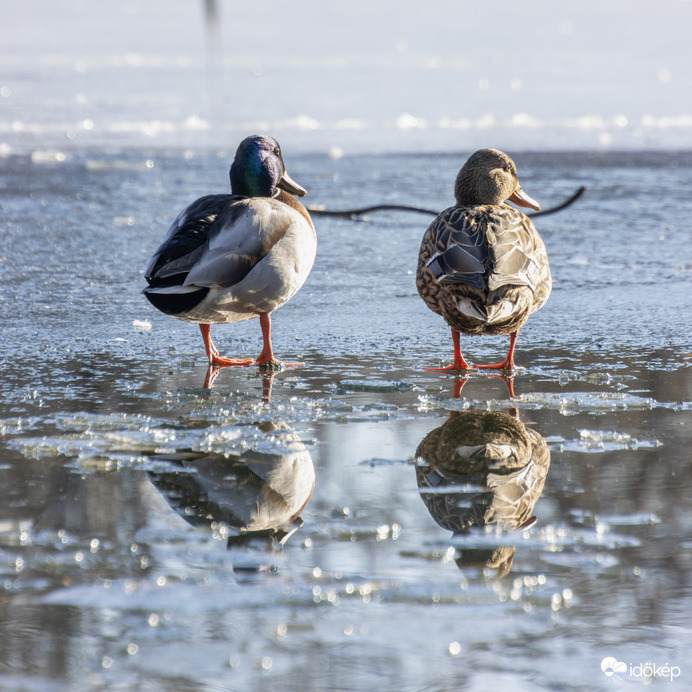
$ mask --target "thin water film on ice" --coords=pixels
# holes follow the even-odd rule
[[[274,684],[293,690],[364,689],[482,690],[499,681],[509,688],[565,689],[626,687],[668,667],[671,689],[689,684],[690,506],[690,257],[679,223],[691,206],[677,194],[692,170],[688,154],[516,154],[526,192],[551,207],[585,184],[588,194],[567,211],[535,220],[548,249],[555,285],[548,304],[522,329],[512,383],[475,371],[464,379],[423,369],[452,359],[447,326],[416,295],[413,273],[427,216],[387,211],[354,220],[315,216],[320,247],[314,269],[300,293],[274,316],[274,347],[281,358],[305,365],[275,373],[233,367],[209,375],[197,328],[157,313],[141,296],[145,263],[178,210],[201,193],[225,190],[230,152],[151,152],[70,154],[58,162],[38,154],[0,159],[4,295],[0,339],[0,473],[4,495],[0,517],[0,676],[5,689],[243,689]],[[336,209],[386,202],[445,208],[461,156],[288,156],[291,173],[309,189],[309,202]],[[256,356],[261,345],[258,324],[254,321],[214,328],[223,353]],[[500,359],[507,338],[467,338],[462,346],[477,361]]]

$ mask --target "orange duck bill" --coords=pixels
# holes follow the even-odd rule
[[[541,207],[540,204],[523,191],[522,187],[518,187],[507,200],[519,206],[532,209],[540,212]]]

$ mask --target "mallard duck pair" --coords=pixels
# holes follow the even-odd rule
[[[250,136],[240,143],[230,170],[231,194],[202,196],[179,214],[147,267],[145,296],[156,308],[179,319],[199,324],[209,362],[215,366],[276,364],[271,342],[271,313],[289,300],[303,285],[314,263],[317,235],[307,210],[295,199],[306,191],[287,175],[278,142],[269,136]],[[507,205],[506,200],[538,210],[538,205],[520,189],[513,160],[498,150],[484,149],[473,154],[458,175],[455,188],[456,205],[442,212],[426,231],[420,252],[417,276],[418,292],[431,310],[442,315],[451,327],[454,341],[454,364],[442,369],[465,370],[469,368],[460,351],[459,334],[510,334],[510,350],[504,362],[492,367],[512,369],[514,347],[519,328],[547,299],[551,283],[545,248],[530,219]],[[232,359],[221,356],[211,340],[210,325],[251,319],[259,316],[264,343],[259,358]]]

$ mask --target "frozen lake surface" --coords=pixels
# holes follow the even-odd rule
[[[216,148],[238,142],[250,132],[267,132],[279,139],[286,151],[364,153],[465,150],[489,146],[513,151],[578,149],[692,149],[692,72],[687,69],[692,5],[682,0],[661,0],[654,13],[648,0],[584,0],[578,3],[557,3],[541,0],[468,4],[436,0],[427,3],[353,0],[346,5],[309,0],[296,0],[289,10],[274,0],[235,4],[229,0],[161,0],[95,4],[77,0],[35,0],[30,3],[4,3],[0,28],[0,153],[42,147],[86,147],[163,146]],[[216,22],[205,23],[204,6],[217,6]]]
[[[692,689],[692,561],[691,370],[692,72],[688,69],[691,2],[628,0],[558,3],[348,2],[240,3],[179,0],[109,3],[34,1],[2,4],[0,31],[0,479],[0,688],[11,692],[260,690],[419,692],[636,689],[650,681],[667,690]],[[451,204],[453,178],[470,151],[490,145],[514,156],[525,191],[549,208],[585,185],[587,195],[562,213],[535,219],[549,254],[555,286],[549,301],[521,331],[512,399],[503,380],[477,371],[464,379],[423,370],[452,360],[450,331],[418,298],[413,281],[418,248],[429,216],[386,211],[353,220],[315,215],[319,252],[307,284],[273,319],[276,356],[305,365],[268,376],[251,367],[208,374],[198,328],[158,314],[142,296],[144,266],[178,211],[201,194],[227,191],[229,162],[239,141],[254,131],[278,137],[291,176],[309,190],[306,202],[333,210],[392,203],[443,209]],[[213,328],[215,342],[226,356],[257,356],[262,343],[256,321]],[[506,354],[507,338],[461,340],[471,362],[497,362]],[[205,26],[204,8],[214,5],[219,19]]]
[[[422,368],[451,360],[449,329],[417,297],[414,284],[416,253],[429,218],[413,213],[379,213],[357,220],[315,217],[319,241],[315,268],[301,292],[274,316],[274,344],[278,357],[305,365],[265,377],[255,369],[223,369],[209,389],[199,329],[156,313],[140,294],[146,261],[179,209],[200,194],[225,190],[231,150],[134,149],[117,152],[37,150],[0,159],[2,303],[0,307],[0,476],[4,497],[0,517],[0,686],[7,690],[249,690],[442,690],[616,689],[640,686],[643,662],[678,671],[664,689],[690,688],[692,475],[689,452],[692,400],[690,357],[692,267],[687,226],[692,155],[680,152],[515,154],[524,189],[548,208],[585,184],[587,195],[565,212],[535,219],[548,250],[556,286],[547,305],[529,320],[518,341],[514,400],[501,379],[474,372],[466,382]],[[387,202],[441,208],[450,205],[452,180],[465,155],[296,155],[283,146],[289,173],[310,191],[306,202],[341,209]],[[216,344],[226,355],[258,355],[259,324],[251,322],[214,328]],[[512,452],[512,465],[454,462],[456,450],[483,442]],[[461,345],[474,361],[500,360],[507,348],[506,338],[464,339]],[[600,666],[607,656],[627,665],[609,679]],[[274,533],[260,531],[263,521],[283,525]]]

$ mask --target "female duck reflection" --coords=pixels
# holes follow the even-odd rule
[[[175,454],[155,456],[157,460],[170,462],[178,467],[172,471],[149,472],[149,478],[164,496],[171,507],[193,526],[212,526],[227,538],[227,548],[240,548],[242,553],[255,538],[279,549],[303,522],[300,516],[314,491],[315,471],[311,456],[297,434],[284,422],[264,422],[255,424],[252,434],[255,448],[233,455],[188,451]],[[268,566],[252,564],[252,556],[247,553],[241,562],[234,560],[234,571],[269,571]],[[244,559],[249,559],[251,564],[243,564]]]
[[[537,521],[532,514],[534,506],[542,492],[550,463],[550,453],[545,439],[535,431],[525,427],[516,415],[495,411],[470,410],[451,414],[449,420],[426,436],[417,448],[417,481],[421,496],[431,515],[440,526],[454,532],[455,536],[468,535],[473,529],[494,523],[505,531],[527,528]],[[515,550],[514,546],[458,547],[455,561],[459,567],[476,566],[492,569],[498,577],[506,575],[512,567]]]

